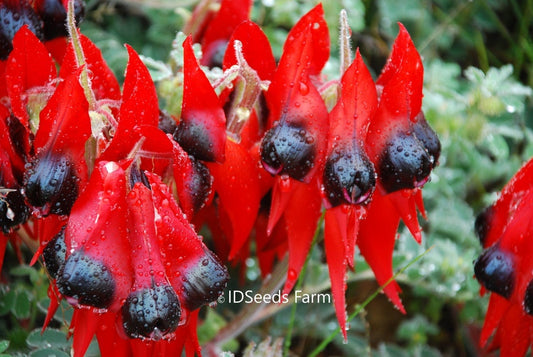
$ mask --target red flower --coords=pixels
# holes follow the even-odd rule
[[[531,275],[533,263],[526,255],[533,250],[533,237],[530,228],[533,221],[533,180],[533,160],[529,160],[515,175],[503,189],[497,201],[483,211],[476,220],[476,232],[485,250],[476,261],[474,267],[475,275],[482,287],[481,291],[483,295],[487,289],[491,294],[485,320],[480,339],[480,345],[486,346],[491,336],[490,350],[499,348],[502,356],[523,356],[532,343],[530,331],[533,326],[533,286]]]
[[[323,7],[318,5],[300,20],[290,32],[284,46],[284,51],[266,95],[267,105],[269,109],[268,129],[261,142],[261,159],[263,167],[273,175],[277,175],[273,191],[267,233],[272,233],[276,224],[283,214],[287,227],[289,256],[289,270],[284,290],[287,294],[294,285],[308,253],[320,213],[321,201],[317,174],[324,163],[328,125],[328,115],[326,107],[315,85],[319,75],[329,56],[329,38],[327,25],[323,17]]]
[[[358,240],[358,245],[362,254],[373,270],[379,283],[384,285],[392,276],[392,256],[396,233],[401,218],[416,240],[420,242],[422,238],[417,216],[417,208],[425,218],[421,188],[427,181],[432,168],[436,165],[440,151],[440,144],[436,135],[428,125],[421,111],[423,68],[421,59],[406,29],[400,23],[400,31],[394,43],[390,57],[377,82],[381,95],[376,113],[370,122],[365,144],[365,148],[377,172],[377,189],[368,208],[366,218],[361,222]],[[405,311],[398,295],[400,289],[397,283],[393,282],[385,287],[384,291],[387,295],[400,310]]]
[[[340,92],[337,103],[330,114],[330,126],[327,157],[322,181],[326,207],[325,226],[325,247],[337,317],[346,340],[345,317],[345,275],[347,266],[353,267],[354,255],[360,217],[364,215],[364,208],[358,205],[364,204],[369,201],[376,182],[374,167],[368,158],[363,148],[368,126],[377,106],[377,95],[374,82],[358,51],[355,60],[343,75],[340,86]]]

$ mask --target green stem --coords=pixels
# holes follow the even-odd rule
[[[380,293],[383,291],[386,286],[396,279],[397,276],[401,274],[407,269],[414,264],[429,252],[433,247],[433,245],[424,252],[416,257],[403,267],[392,277],[384,284],[381,286],[372,294],[361,304],[357,306],[353,313],[348,317],[347,322],[351,321],[354,318]],[[321,344],[314,349],[308,357],[314,357],[324,350],[327,346],[342,330],[338,327],[335,331],[330,334],[327,338],[323,340]]]
[[[78,68],[82,68],[80,76],[80,81],[84,91],[87,100],[89,104],[89,110],[96,110],[96,99],[93,92],[91,88],[90,81],[87,68],[84,54],[80,39],[78,34],[74,12],[74,1],[70,0],[68,3],[67,22],[67,25],[70,39],[74,49],[74,52]]]
[[[303,283],[304,278],[306,271],[307,265],[311,254],[310,253],[313,248],[317,242],[321,227],[324,220],[325,214],[325,210],[324,210],[318,222],[317,227],[314,234],[309,253],[307,255],[306,260],[301,270],[298,280],[296,284],[295,290],[300,290]],[[296,317],[296,310],[297,304],[293,304],[291,308],[291,316],[287,330],[284,345],[284,351],[283,355],[288,357],[291,344],[292,334]]]

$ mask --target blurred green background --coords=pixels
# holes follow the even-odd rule
[[[332,41],[332,57],[325,70],[329,78],[338,77],[338,12],[343,8],[347,10],[354,48],[358,47],[374,75],[379,74],[398,30],[398,20],[406,26],[423,59],[425,67],[425,84],[423,106],[428,120],[440,137],[442,148],[441,161],[423,190],[429,220],[423,222],[424,242],[419,247],[402,226],[394,257],[394,269],[399,269],[428,248],[434,248],[397,277],[403,290],[402,298],[408,313],[403,315],[396,311],[383,295],[378,295],[351,321],[347,345],[338,334],[320,355],[327,356],[468,356],[489,355],[479,349],[477,341],[487,301],[478,295],[479,286],[473,277],[473,262],[482,250],[472,228],[476,214],[497,197],[497,193],[524,162],[533,156],[533,110],[532,106],[533,64],[533,1],[475,0],[469,1],[447,0],[336,0],[325,0],[324,6]],[[167,62],[172,42],[188,17],[196,1],[150,0],[88,0],[87,17],[81,26],[82,32],[95,42],[118,77],[122,78],[127,59],[124,43],[128,43],[145,56]],[[68,305],[60,309],[52,330],[42,336],[36,331],[42,324],[47,301],[46,292],[47,278],[42,267],[19,266],[12,250],[8,250],[0,287],[0,341],[0,353],[44,355],[51,350],[68,355],[69,342],[64,337],[70,314]],[[261,320],[224,346],[228,350],[240,356],[245,348],[270,338],[251,355],[271,356],[282,348],[273,341],[288,337],[288,326],[293,326],[290,350],[291,355],[307,355],[338,327],[331,304],[296,304],[295,313],[291,313],[292,305],[273,307]],[[261,25],[271,41],[275,55],[279,57],[288,30],[316,1],[265,0],[255,1],[251,18]],[[348,314],[378,288],[363,258],[358,255],[356,271],[349,274],[347,294]],[[329,280],[322,247],[318,243],[312,251],[302,283],[302,290],[313,292],[328,292]],[[239,310],[239,306],[221,304],[216,308],[203,311],[206,321],[199,331],[200,340],[205,343],[223,327],[230,324]],[[261,283],[256,262],[251,258],[247,263],[246,287],[258,289]],[[98,355],[97,345],[92,345],[88,355]]]

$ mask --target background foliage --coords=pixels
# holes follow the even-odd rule
[[[423,356],[472,356],[482,354],[476,344],[487,301],[477,295],[479,287],[473,276],[473,262],[482,250],[473,232],[473,223],[477,213],[496,198],[496,194],[526,159],[533,157],[533,107],[532,103],[533,65],[533,1],[478,0],[474,1],[444,0],[411,0],[399,2],[394,0],[340,0],[323,2],[332,38],[332,58],[326,69],[330,77],[338,77],[337,31],[339,10],[345,7],[353,33],[352,39],[375,75],[382,68],[398,29],[396,22],[400,21],[405,24],[423,58],[425,66],[425,94],[423,105],[428,120],[439,135],[443,146],[440,163],[423,191],[429,220],[423,222],[424,242],[419,247],[403,228],[395,254],[394,266],[397,270],[432,246],[430,251],[397,277],[404,291],[402,296],[408,312],[405,317],[396,311],[383,295],[378,295],[351,321],[347,345],[338,334],[322,355]],[[174,38],[190,13],[195,0],[129,0],[117,1],[87,0],[88,16],[81,28],[103,51],[104,56],[120,79],[128,57],[122,43],[128,43],[145,56],[166,62]],[[65,338],[71,311],[66,305],[61,308],[50,329],[41,336],[40,331],[48,302],[46,294],[48,279],[42,266],[19,265],[12,248],[7,252],[0,283],[0,354],[43,356],[53,352],[58,356],[68,355],[70,341]],[[280,352],[282,344],[278,339],[290,336],[290,353],[305,356],[338,327],[332,304],[288,304],[268,307],[245,332],[226,343],[225,348],[237,354],[264,355]],[[263,0],[255,2],[252,18],[263,27],[273,45],[274,54],[279,57],[288,30],[316,1]],[[356,270],[349,275],[347,297],[349,314],[378,288],[365,262],[358,256]],[[320,240],[313,249],[301,285],[302,290],[310,292],[329,292],[329,279]],[[199,330],[200,342],[206,342],[238,314],[240,306],[219,303],[218,308],[205,311],[205,322]],[[257,290],[261,284],[256,261],[248,260],[245,286]],[[89,350],[89,355],[99,355],[95,344]],[[23,250],[26,263],[32,254]]]

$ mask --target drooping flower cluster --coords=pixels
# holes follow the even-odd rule
[[[167,113],[160,109],[155,86],[136,52],[128,46],[129,59],[122,90],[94,44],[74,27],[74,3],[69,3],[69,43],[65,42],[64,57],[56,62],[30,26],[21,26],[12,39],[12,50],[2,64],[6,78],[0,82],[0,122],[3,199],[0,214],[3,232],[15,242],[25,234],[40,242],[34,260],[42,255],[51,279],[49,321],[63,297],[76,308],[72,322],[75,355],[82,355],[95,333],[103,355],[179,353],[185,346],[187,354],[200,353],[195,331],[199,307],[215,301],[229,279],[225,268],[196,233],[204,223],[212,233],[214,249],[221,259],[241,263],[254,252],[264,275],[270,273],[275,262],[288,253],[289,267],[283,293],[291,292],[308,254],[324,206],[325,210],[324,244],[338,319],[346,338],[345,277],[347,268],[353,268],[356,244],[382,285],[392,277],[392,256],[399,223],[402,219],[417,241],[422,240],[416,209],[424,215],[421,189],[439,159],[440,143],[421,112],[423,71],[422,60],[402,24],[388,61],[377,81],[373,80],[358,51],[354,60],[346,44],[341,79],[327,82],[321,73],[329,57],[329,33],[321,4],[310,11],[290,31],[277,64],[263,30],[249,20],[250,0],[222,0],[218,12],[212,15],[199,5],[186,28],[191,34],[183,43],[182,67],[176,69],[181,77],[179,111]],[[224,77],[211,83],[201,66],[222,66]],[[387,296],[403,311],[396,282],[385,287]],[[199,61],[195,56],[193,41],[201,44],[203,55]],[[333,95],[334,105],[330,111],[325,104]]]
[[[416,209],[425,215],[421,190],[438,161],[440,150],[439,140],[428,124],[421,109],[423,77],[422,61],[405,28],[401,25],[389,59],[375,83],[358,52],[352,62],[349,44],[343,43],[344,63],[341,80],[325,81],[322,71],[329,57],[329,34],[322,7],[318,5],[304,16],[290,31],[277,66],[264,35],[256,25],[248,21],[236,25],[235,16],[223,24],[216,16],[200,39],[204,56],[202,64],[219,63],[214,54],[226,49],[221,67],[230,73],[237,65],[238,75],[232,84],[233,92],[223,91],[219,98],[225,109],[227,136],[224,162],[207,165],[214,178],[215,198],[198,214],[197,221],[205,221],[211,229],[219,253],[230,260],[243,261],[249,254],[251,237],[255,237],[255,250],[263,275],[269,274],[275,260],[288,253],[289,266],[283,293],[289,293],[296,282],[310,248],[322,211],[325,206],[325,252],[329,268],[338,319],[345,335],[345,276],[347,268],[354,268],[355,245],[374,270],[379,283],[383,284],[392,278],[392,255],[399,222],[403,221],[418,242],[422,239]],[[403,311],[397,283],[392,282],[384,290],[398,308]],[[222,1],[219,15],[226,12],[243,15],[235,10],[235,1]],[[266,82],[270,83],[265,91],[253,91]],[[329,111],[325,103],[332,101],[337,104]],[[230,38],[226,36],[230,26],[236,27]],[[350,36],[347,24],[341,37]]]
[[[501,356],[524,356],[532,344],[531,331],[533,324],[533,261],[528,257],[533,248],[533,232],[531,228],[533,223],[533,160],[529,160],[505,186],[496,202],[484,209],[478,216],[475,223],[476,232],[484,249],[474,265],[475,276],[482,286],[481,295],[490,292],[489,304],[480,339],[481,346],[489,345],[489,349],[500,349]]]

